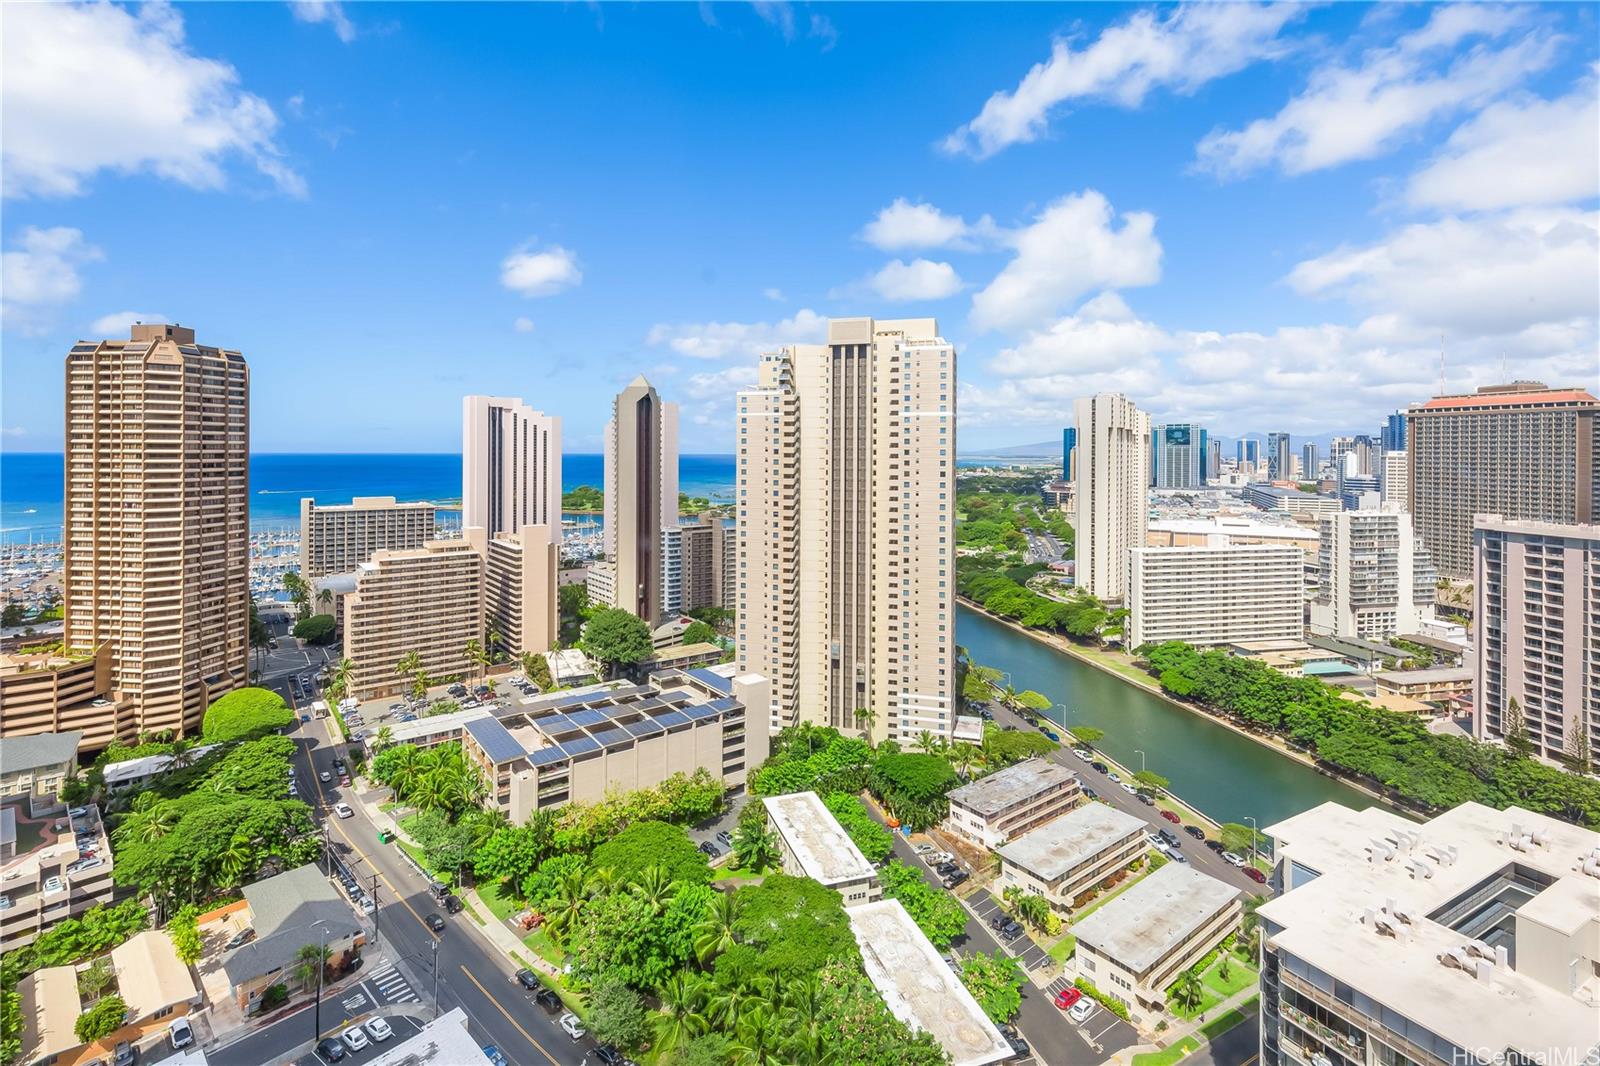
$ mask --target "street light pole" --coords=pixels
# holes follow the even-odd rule
[[[1245,816],[1245,820],[1250,823],[1252,829],[1251,848],[1251,853],[1252,867],[1254,867],[1257,857],[1257,847],[1256,842],[1259,832],[1255,818],[1250,816]]]
[[[326,938],[327,930],[325,921],[319,920],[312,925],[321,926],[319,938],[318,952],[316,960],[318,978],[314,1009],[314,1043],[321,1040],[320,1013],[320,1007],[323,989],[323,982],[326,966],[325,954],[326,950]]]
[[[432,946],[432,994],[435,1020],[439,1015],[438,988],[438,954],[440,941],[440,937],[435,937]]]
[[[1141,773],[1145,772],[1146,768],[1146,761],[1145,752],[1140,749],[1134,749],[1135,753],[1140,755],[1141,761]]]

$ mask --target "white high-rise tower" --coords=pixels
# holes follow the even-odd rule
[[[1144,546],[1148,515],[1150,417],[1122,395],[1105,393],[1076,401],[1077,444],[1076,549],[1076,586],[1103,600],[1119,601],[1125,597],[1129,549]]]
[[[554,541],[560,541],[562,480],[561,466],[560,419],[535,410],[519,399],[473,395],[463,399],[463,473],[462,482],[463,528],[481,527],[490,539],[502,533],[518,533],[527,525],[549,525]]]

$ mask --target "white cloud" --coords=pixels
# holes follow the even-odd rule
[[[147,3],[133,11],[110,4],[77,5],[47,3],[7,5],[4,18],[3,81],[0,85],[5,117],[4,192],[7,197],[81,195],[86,181],[105,168],[123,173],[147,172],[197,188],[216,189],[226,185],[224,161],[243,157],[287,195],[305,196],[305,180],[286,164],[275,140],[279,119],[265,100],[240,88],[238,72],[225,62],[191,54],[179,12],[165,3]]]
[[[1000,234],[987,214],[971,225],[959,216],[946,215],[935,206],[924,203],[913,204],[902,197],[895,200],[864,227],[860,235],[861,239],[880,250],[893,252],[937,248],[971,249],[979,242],[995,240]]]
[[[1154,324],[1138,319],[1119,295],[1107,291],[1084,303],[1074,315],[1063,317],[1045,330],[1032,333],[1015,346],[1003,349],[989,364],[989,370],[1006,377],[1030,377],[1112,371],[1118,367],[1133,365],[1150,356],[1174,348],[1173,338]]]
[[[972,322],[980,329],[1038,328],[1090,290],[1149,285],[1160,279],[1162,248],[1154,234],[1155,216],[1145,212],[1124,212],[1119,229],[1110,203],[1095,189],[1057,199],[1029,224],[1009,236],[1017,254],[987,287],[973,297]]]
[[[1030,142],[1044,134],[1052,108],[1066,101],[1089,100],[1130,108],[1140,106],[1147,94],[1158,86],[1189,94],[1213,79],[1232,74],[1259,60],[1275,58],[1289,49],[1278,36],[1285,24],[1299,17],[1305,8],[1295,4],[1216,3],[1183,5],[1164,18],[1152,10],[1140,10],[1123,22],[1106,28],[1094,42],[1078,50],[1069,39],[1055,39],[1049,60],[1034,66],[1012,92],[995,92],[973,120],[954,131],[943,142],[944,151],[984,158],[1018,142]]]
[[[819,343],[826,337],[827,318],[809,309],[802,309],[790,318],[774,323],[709,322],[703,323],[656,324],[647,332],[647,343],[653,346],[665,345],[678,354],[691,358],[713,360],[735,355],[752,356],[794,343]]]
[[[1488,6],[1435,7],[1426,26],[1389,47],[1367,50],[1356,67],[1332,63],[1313,72],[1304,91],[1290,100],[1275,116],[1256,120],[1240,130],[1214,130],[1197,147],[1196,167],[1224,178],[1240,176],[1274,164],[1289,174],[1300,174],[1378,156],[1389,151],[1433,121],[1487,104],[1550,63],[1561,39],[1532,29],[1501,49],[1486,43],[1523,28],[1526,11]],[[1436,66],[1441,51],[1476,37],[1486,38],[1441,69]]]
[[[136,323],[162,323],[170,320],[162,313],[123,311],[101,316],[91,324],[91,334],[96,337],[112,338],[130,335],[132,325]]]
[[[778,29],[786,42],[792,42],[801,36],[793,5],[786,0],[752,0],[751,6],[764,21]],[[822,52],[832,50],[838,39],[837,29],[827,17],[813,12],[807,19],[805,37],[822,40]],[[716,25],[714,14],[709,24]]]
[[[785,299],[783,291],[775,287],[768,287],[763,290],[763,296],[768,299],[777,302],[781,302]]]
[[[520,316],[515,319],[513,326],[516,332],[521,333],[529,333],[534,331],[535,325],[531,319],[525,316]]]
[[[39,328],[46,319],[49,309],[68,303],[77,297],[82,288],[78,268],[87,263],[104,259],[100,249],[86,243],[80,230],[69,227],[38,228],[26,227],[12,248],[0,255],[0,315],[8,327],[29,331]]]
[[[867,291],[889,302],[911,302],[944,299],[960,291],[964,284],[951,264],[919,258],[909,263],[896,259],[889,262],[877,272],[851,288]]]
[[[701,372],[690,375],[684,383],[680,393],[686,399],[680,416],[691,424],[722,429],[730,425],[738,391],[754,385],[757,380],[757,369],[754,363],[740,363],[715,371]]]
[[[290,0],[290,7],[294,17],[298,21],[314,24],[328,23],[342,42],[352,43],[358,37],[356,28],[344,10],[343,5],[335,0]]]
[[[1406,197],[1413,206],[1461,210],[1481,210],[1530,205],[1547,205],[1590,200],[1600,193],[1600,97],[1594,77],[1588,77],[1572,94],[1554,100],[1534,99],[1497,102],[1457,129],[1435,159],[1410,179]]]
[[[574,253],[562,247],[553,245],[537,252],[525,246],[507,256],[501,263],[501,283],[504,287],[525,297],[538,297],[547,296],[581,283],[582,273],[578,266]]]
[[[1379,242],[1362,247],[1346,246],[1298,264],[1286,278],[1293,288],[1306,295],[1341,296],[1358,305],[1401,316],[1406,322],[1459,334],[1512,332],[1543,322],[1596,317],[1600,302],[1600,214],[1572,209],[1527,209],[1497,215],[1454,218],[1406,226]]]

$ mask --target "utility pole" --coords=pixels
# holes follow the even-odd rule
[[[314,1009],[314,1043],[321,1040],[320,1009],[326,965],[325,953],[326,949],[326,925],[320,921],[312,924],[321,925],[318,954],[316,959],[318,978]]]
[[[438,976],[439,972],[438,959],[439,944],[441,938],[436,936],[433,941],[432,950],[433,955],[432,996],[434,1008],[434,1018],[437,1019],[439,1015],[438,988]]]
[[[373,914],[373,939],[375,947],[379,937],[379,875],[375,869],[372,876],[372,888],[371,897],[374,905]]]

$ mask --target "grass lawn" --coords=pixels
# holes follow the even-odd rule
[[[1064,964],[1074,951],[1076,943],[1076,937],[1067,932],[1053,945],[1047,949],[1050,956],[1059,964]]]
[[[535,929],[523,937],[523,943],[546,961],[554,966],[559,967],[564,964],[565,954],[554,942],[546,931],[542,927]]]
[[[1172,1066],[1180,1061],[1199,1048],[1200,1042],[1193,1036],[1186,1036],[1179,1042],[1161,1051],[1137,1054],[1132,1058],[1133,1066]]]
[[[1231,1009],[1201,1026],[1200,1032],[1208,1041],[1215,1040],[1218,1036],[1244,1021],[1248,1016],[1255,1016],[1259,1002],[1259,997],[1253,997],[1238,1008]]]
[[[490,882],[479,886],[477,890],[480,898],[497,920],[505,921],[522,908],[522,904],[513,897],[502,895],[502,888],[498,882]]]
[[[766,876],[767,871],[757,872],[746,869],[733,869],[726,867],[712,867],[712,873],[713,881],[743,881],[747,880],[758,881]]]
[[[1224,1000],[1256,982],[1257,974],[1255,967],[1240,960],[1237,955],[1228,955],[1229,975],[1225,980],[1220,973],[1223,957],[1219,956],[1201,975],[1201,998],[1198,1004],[1190,1010],[1178,1006],[1168,990],[1167,999],[1169,1010],[1176,1016],[1187,1020],[1195,1018]]]

